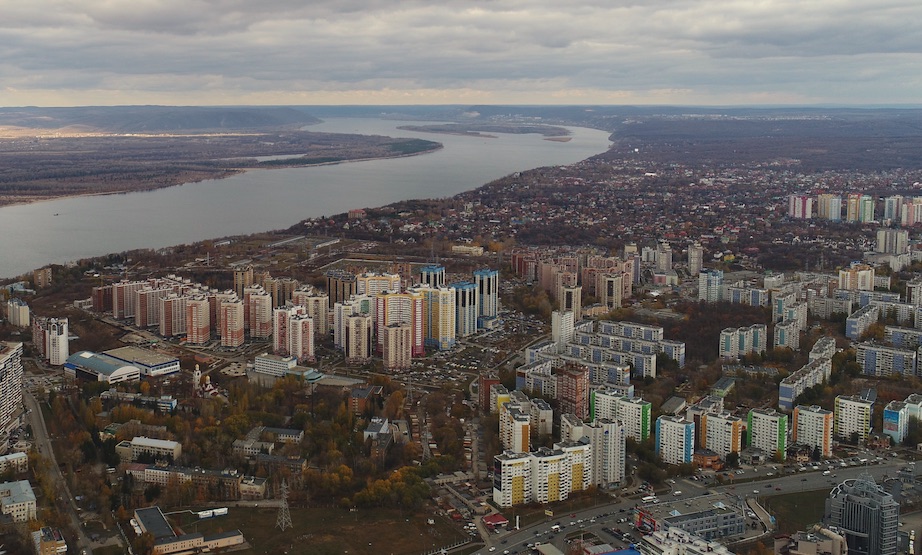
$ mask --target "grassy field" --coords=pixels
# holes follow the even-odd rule
[[[779,533],[790,533],[808,528],[809,526],[822,520],[825,501],[829,494],[828,489],[815,491],[774,496],[767,498],[759,499],[760,503],[776,518]]]
[[[407,514],[395,509],[368,509],[352,513],[338,509],[290,509],[293,527],[282,533],[276,526],[277,509],[231,507],[228,515],[190,523],[187,516],[182,524],[184,531],[210,533],[239,529],[253,548],[246,553],[275,554],[375,554],[418,554],[434,548],[452,544],[464,538],[458,526],[438,516],[419,514]],[[427,525],[427,518],[434,518],[435,524]]]

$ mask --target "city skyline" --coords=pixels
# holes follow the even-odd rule
[[[410,1],[304,3],[276,0],[259,6],[226,2],[185,4],[164,0],[127,4],[93,1],[69,4],[45,0],[28,3],[6,3],[0,37],[3,83],[0,106],[50,106],[152,104],[210,105],[325,104],[474,104],[887,105],[917,103],[922,82],[915,76],[922,44],[912,23],[922,16],[921,6],[897,0],[864,5],[833,2],[791,3],[778,0],[756,4],[703,1],[688,3],[601,3],[589,0],[559,4],[535,0],[482,3],[459,1],[441,5]]]

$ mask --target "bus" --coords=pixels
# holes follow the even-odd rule
[[[647,496],[642,498],[642,502],[647,503],[654,503],[657,501],[657,497],[654,495],[650,495],[652,496]]]

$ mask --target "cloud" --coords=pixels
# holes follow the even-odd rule
[[[246,103],[339,103],[343,101],[385,103],[467,102],[472,96],[483,102],[687,103],[720,104],[766,102],[905,103],[922,98],[917,68],[922,57],[922,4],[899,0],[864,2],[853,0],[659,0],[635,1],[571,0],[567,2],[544,0],[261,0],[84,0],[77,2],[60,0],[0,1],[0,74],[3,78],[0,104],[172,103],[191,104]]]

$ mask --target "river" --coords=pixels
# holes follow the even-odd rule
[[[313,131],[419,138],[441,142],[445,148],[432,153],[408,157],[299,168],[253,170],[224,179],[203,181],[144,192],[68,198],[0,208],[0,277],[13,277],[51,263],[63,264],[70,261],[141,248],[157,248],[209,239],[286,228],[304,219],[345,212],[353,208],[376,207],[407,199],[448,197],[471,189],[514,172],[540,167],[571,164],[605,151],[609,147],[608,132],[572,126],[570,142],[549,141],[538,135],[498,134],[493,138],[413,132],[397,129],[400,125],[421,124],[369,118],[332,118],[308,128]]]

